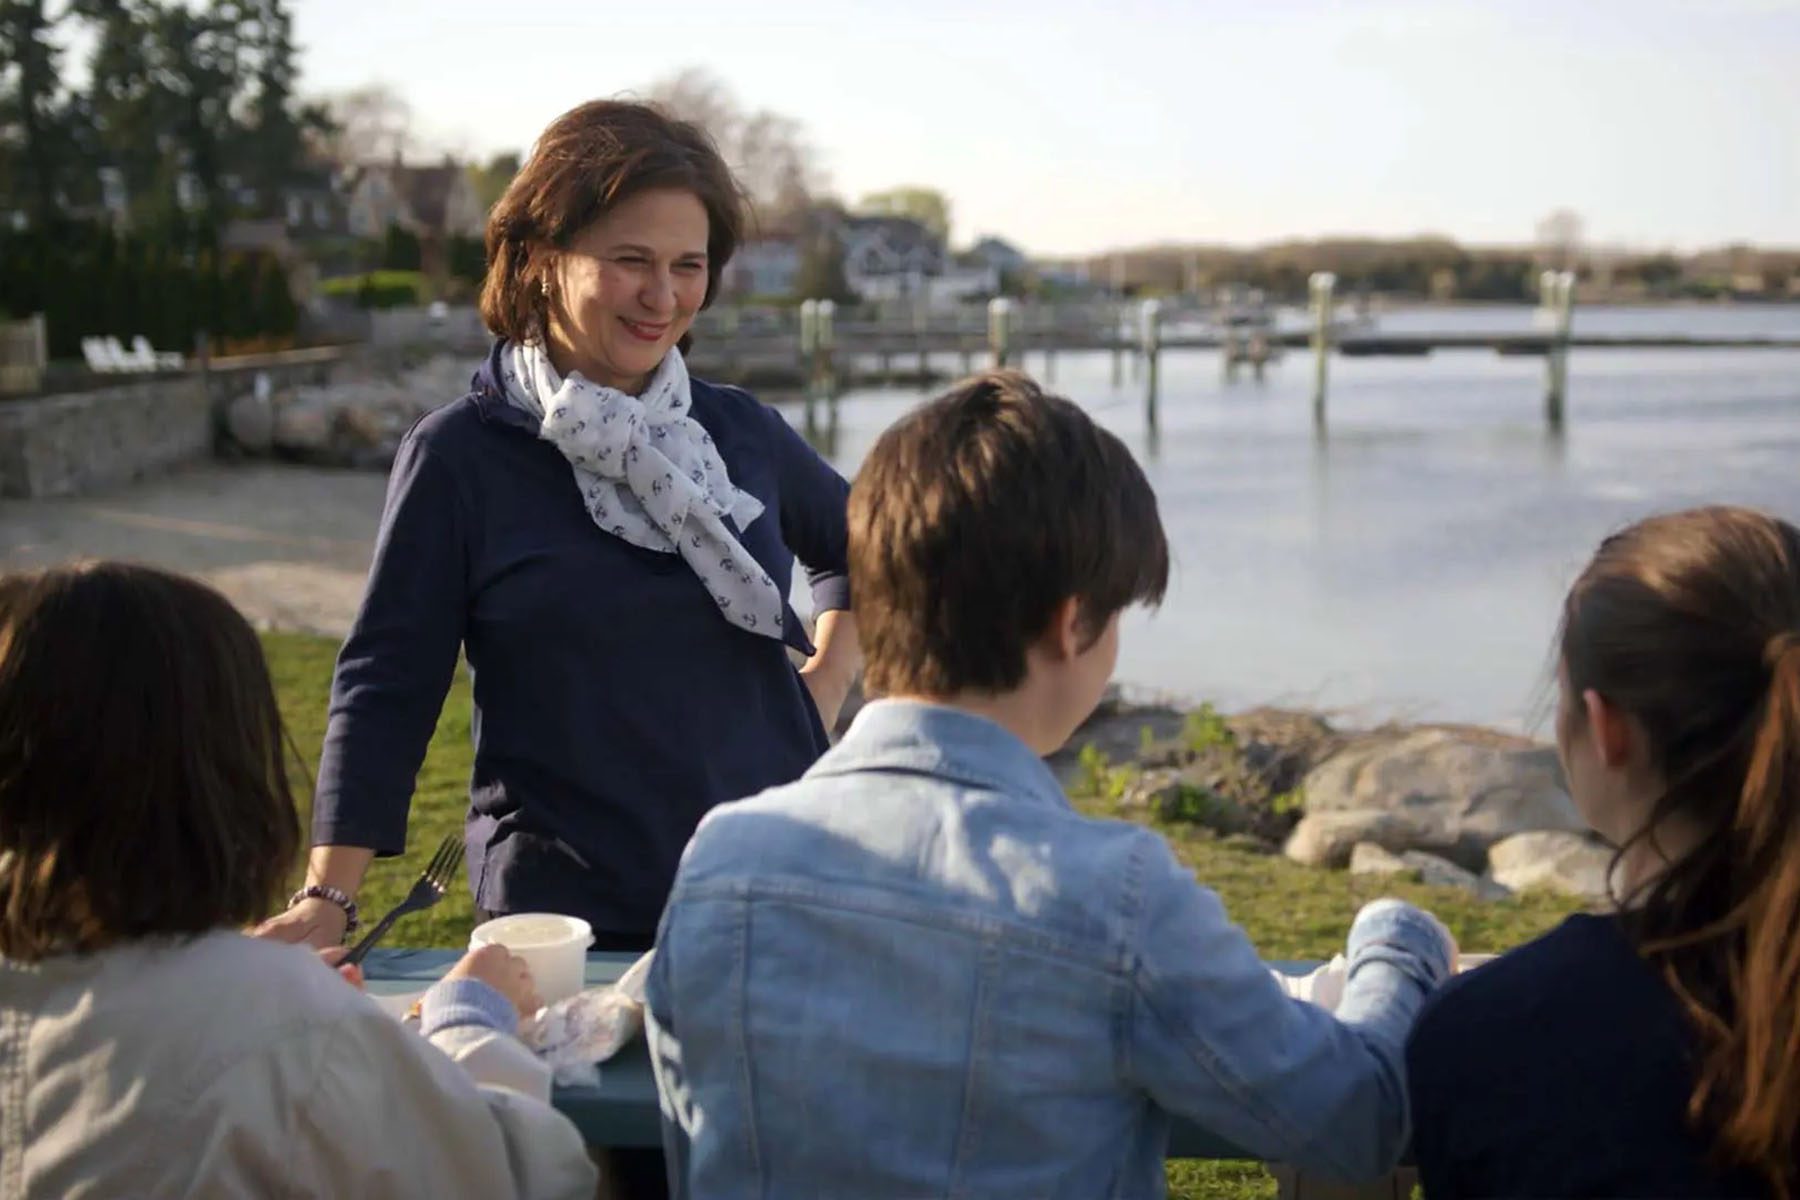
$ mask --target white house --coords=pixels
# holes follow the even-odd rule
[[[802,258],[799,243],[793,238],[767,238],[747,242],[740,247],[727,268],[724,289],[727,294],[736,297],[788,297],[796,291]]]
[[[984,236],[975,242],[966,256],[973,259],[1003,275],[1015,275],[1025,272],[1029,267],[1029,259],[1021,250],[1002,239],[994,236]]]
[[[450,162],[434,167],[411,167],[397,163],[356,168],[349,192],[348,229],[353,236],[379,239],[394,225],[422,237],[445,236],[481,237],[486,215],[465,168]]]
[[[928,281],[928,294],[933,305],[951,305],[970,300],[989,298],[1000,294],[1002,283],[1001,271],[971,255],[958,255],[941,273]]]
[[[849,217],[841,227],[846,284],[864,300],[883,301],[916,297],[931,292],[930,280],[944,273],[945,255],[943,243],[920,222],[900,216]]]

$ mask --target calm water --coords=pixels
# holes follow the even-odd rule
[[[1542,360],[1462,351],[1417,359],[1334,359],[1327,436],[1316,438],[1310,416],[1311,359],[1298,353],[1271,367],[1264,383],[1223,381],[1216,353],[1199,351],[1165,354],[1157,428],[1147,423],[1142,385],[1130,376],[1115,390],[1107,354],[1057,356],[1052,384],[1081,403],[1137,453],[1157,491],[1177,562],[1172,589],[1160,612],[1129,617],[1118,677],[1129,685],[1227,704],[1294,703],[1331,708],[1358,722],[1403,715],[1537,728],[1557,607],[1569,581],[1604,533],[1651,511],[1712,502],[1746,503],[1800,520],[1800,351],[1669,351],[1576,351],[1572,357],[1567,432],[1553,439],[1542,426]],[[1592,331],[1666,330],[1800,336],[1800,307],[1753,309],[1587,310],[1578,321]],[[812,412],[812,438],[847,473],[853,473],[875,436],[921,398],[914,390],[855,391]],[[1530,328],[1529,311],[1480,309],[1386,315],[1384,329]],[[1025,368],[1043,378],[1045,362],[1034,353]],[[808,415],[796,405],[789,418],[804,429]]]

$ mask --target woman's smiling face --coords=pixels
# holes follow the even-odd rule
[[[709,219],[701,199],[685,189],[656,189],[637,193],[613,207],[557,253],[548,275],[549,301],[548,347],[553,363],[564,376],[576,370],[593,382],[637,395],[664,357],[685,336],[707,296]]]

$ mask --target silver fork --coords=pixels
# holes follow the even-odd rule
[[[352,949],[339,965],[358,965],[374,945],[399,918],[433,906],[442,899],[461,864],[464,856],[464,846],[460,836],[453,834],[445,837],[429,864],[403,900],[387,913]]]

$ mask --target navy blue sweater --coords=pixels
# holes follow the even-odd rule
[[[1766,1195],[1767,1189],[1746,1171],[1719,1172],[1709,1163],[1707,1142],[1688,1127],[1684,1116],[1695,1082],[1693,1033],[1666,982],[1636,954],[1615,919],[1578,914],[1550,933],[1449,983],[1428,1002],[1413,1031],[1407,1051],[1416,1162],[1429,1200],[1486,1197],[1730,1197]]]
[[[796,614],[787,611],[784,643],[731,626],[680,556],[644,550],[598,529],[587,514],[568,462],[504,398],[497,384],[498,346],[474,379],[473,393],[422,419],[401,446],[394,465],[364,602],[337,663],[314,811],[312,841],[401,853],[416,776],[462,650],[473,672],[475,755],[466,832],[469,874],[478,906],[498,912],[548,910],[584,917],[603,933],[647,938],[653,933],[687,839],[712,806],[797,778],[826,747],[826,733],[786,649],[811,650]],[[713,437],[734,483],[766,506],[739,538],[785,591],[797,556],[808,567],[817,610],[847,609],[846,482],[776,413],[740,390],[694,381],[692,415]]]

